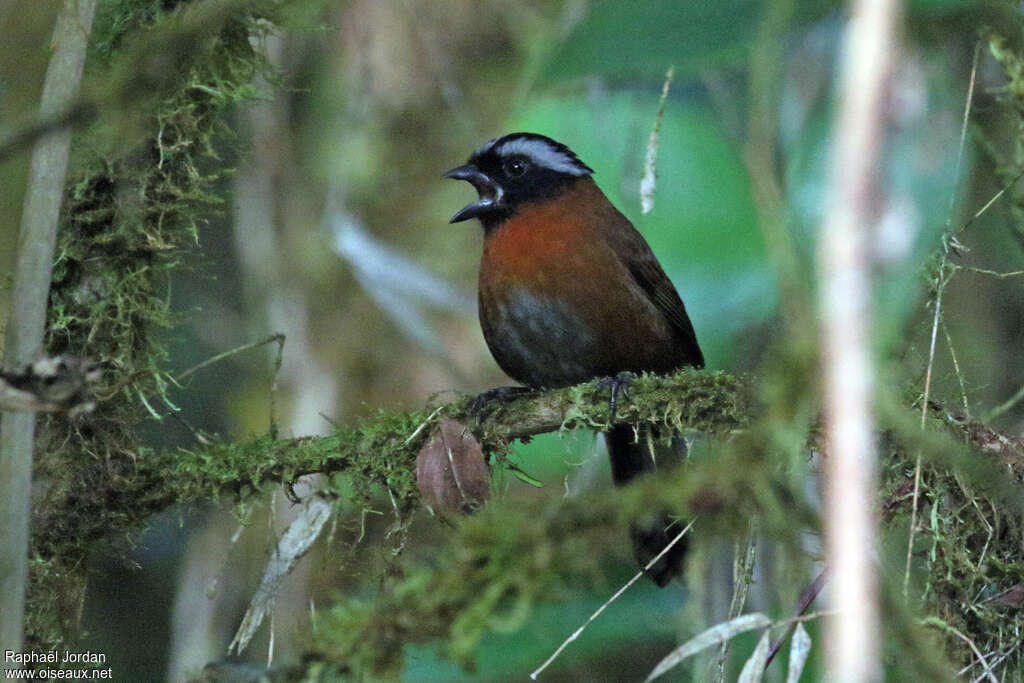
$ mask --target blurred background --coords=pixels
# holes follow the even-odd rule
[[[570,146],[595,172],[596,182],[643,233],[684,299],[711,369],[777,372],[783,346],[814,329],[793,330],[813,304],[815,240],[822,213],[827,151],[844,8],[836,2],[723,0],[715,3],[591,0],[307,1],[292,1],[284,19],[250,38],[270,67],[253,79],[253,97],[229,108],[212,163],[229,170],[213,187],[223,201],[209,212],[164,290],[180,324],[158,332],[168,351],[165,369],[172,374],[276,332],[287,335],[281,369],[274,374],[274,345],[250,348],[199,372],[169,394],[192,428],[234,440],[268,431],[272,391],[284,436],[324,433],[379,410],[409,410],[509,383],[487,353],[476,317],[475,284],[482,234],[475,222],[449,226],[448,218],[474,195],[470,186],[439,179],[486,140],[518,129],[548,135]],[[1024,269],[1020,197],[1014,187],[956,236],[956,271],[937,271],[945,231],[959,227],[1020,172],[1020,92],[1006,74],[1023,23],[1012,3],[909,1],[888,110],[891,140],[884,161],[886,206],[872,243],[877,273],[878,354],[884,380],[896,394],[919,394],[927,362],[937,282],[948,273],[931,396],[1014,434],[1024,428],[1024,402],[1008,402],[1024,384],[1024,278],[991,275]],[[241,523],[226,505],[176,509],[160,515],[137,542],[97,551],[90,560],[83,648],[106,652],[119,680],[183,680],[225,652],[277,538],[296,512],[283,493],[276,493]],[[732,539],[698,547],[689,584],[661,590],[639,583],[555,663],[548,680],[637,680],[679,641],[719,614],[713,589],[695,596],[695,583],[722,576],[727,605],[732,571]],[[370,595],[396,560],[386,497],[373,516],[342,503],[331,529],[288,580],[274,612],[243,657],[256,665],[267,662],[271,627],[275,662],[297,657],[308,640],[310,614],[342,593]],[[407,647],[404,680],[521,680],[634,571],[626,542],[617,563],[605,567],[605,582],[532,612],[481,642],[470,674],[426,645]],[[7,136],[35,116],[58,1],[25,0],[0,7],[0,132]],[[602,442],[589,433],[544,436],[514,448],[514,463],[544,486],[537,488],[506,474],[496,481],[497,498],[560,496],[611,485]],[[11,270],[27,166],[27,154],[0,164],[0,274]],[[668,67],[675,69],[661,121],[654,210],[642,216],[639,190],[646,150]],[[195,433],[172,419],[141,424],[145,444],[159,450],[196,446]],[[446,529],[424,512],[404,538],[406,556],[428,555]],[[784,614],[789,609],[766,579],[754,582],[752,606]],[[977,80],[962,160],[958,145],[972,64]],[[155,23],[190,3],[136,1]],[[131,3],[102,0],[97,24],[109,18]],[[800,588],[809,568],[773,580]],[[814,356],[789,358],[813,376]],[[0,315],[8,308],[10,289],[5,275]],[[734,648],[740,665],[754,638]]]

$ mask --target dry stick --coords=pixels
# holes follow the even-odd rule
[[[21,368],[30,363],[42,347],[57,228],[70,149],[70,130],[62,129],[39,139],[33,151],[18,243],[12,309],[6,330],[4,362],[8,368]],[[22,650],[24,598],[26,593],[32,458],[36,416],[31,413],[3,413],[0,434],[0,651],[17,652]],[[97,0],[66,0],[54,28],[52,54],[47,70],[40,105],[41,116],[45,119],[67,109],[78,91],[85,59],[88,39]],[[18,666],[5,657],[4,669],[12,669]]]
[[[956,195],[955,186],[959,180],[965,146],[966,134],[973,98],[973,94],[976,81],[977,67],[981,44],[980,39],[976,44],[972,59],[972,67],[962,120],[956,165],[954,173],[954,189],[951,194],[948,208],[947,229],[952,219],[952,213],[955,203]]]
[[[271,343],[277,343],[279,347],[278,354],[280,355],[286,336],[280,332],[269,336],[259,341],[248,343],[215,355],[180,373],[174,377],[175,381],[180,381],[199,370],[239,353]]]
[[[0,143],[0,163],[4,163],[17,154],[25,150],[45,136],[64,131],[70,128],[87,124],[95,117],[97,108],[93,102],[84,101],[71,104],[65,109],[51,114],[19,131],[14,133]]]
[[[575,631],[557,648],[555,652],[534,671],[530,674],[530,678],[534,680],[554,661],[569,644],[577,639],[589,624],[593,622],[600,614],[616,600],[679,542],[692,527],[696,520],[696,517],[670,541],[661,552],[656,555],[643,569],[638,572],[603,604]]]
[[[1024,169],[1008,182],[984,205],[977,211],[955,232],[960,233],[972,224],[976,220],[980,217],[1024,176]],[[990,273],[999,277],[1007,277],[1016,275],[1018,273],[1011,273],[1007,275],[1003,275],[994,272]],[[967,269],[973,269],[965,266],[960,266],[960,268]]]
[[[1006,279],[1014,277],[1024,276],[1024,270],[1020,270],[1007,272],[1003,272],[972,266],[957,265],[957,269],[986,275],[999,279]]]
[[[825,508],[825,526],[828,563],[834,573],[835,588],[830,597],[831,607],[840,615],[826,624],[826,666],[828,680],[844,683],[881,680],[878,581],[875,565],[877,530],[873,511],[876,492],[876,452],[872,410],[875,371],[871,355],[871,283],[867,244],[869,228],[880,206],[878,165],[885,138],[885,104],[894,49],[895,24],[902,11],[900,0],[852,0],[850,18],[845,29],[843,59],[824,224],[819,251],[819,306],[821,325],[824,409],[827,441]]]
[[[1019,648],[1022,641],[1018,640],[1016,645],[1007,650],[1007,651],[996,658],[991,664],[991,668],[993,669],[997,667]],[[986,671],[971,680],[971,683],[978,683],[990,672]]]
[[[737,542],[734,549],[733,570],[733,594],[728,614],[728,621],[737,618],[743,611],[752,581],[757,552],[756,538],[757,534],[757,520],[753,518],[748,521],[748,529],[746,538],[742,545]],[[712,680],[717,683],[725,680],[726,672],[726,659],[729,641],[725,641],[721,644],[716,660],[712,666],[714,672]],[[742,546],[743,552],[739,552]]]
[[[921,429],[925,429],[935,353],[936,342],[941,312],[942,297],[947,279],[944,274],[940,274],[940,282],[937,290],[931,335],[930,339],[929,360],[927,366],[920,424]],[[915,466],[914,483],[912,498],[912,511],[906,556],[903,589],[904,596],[908,595],[912,553],[918,513],[922,452],[918,450]]]
[[[961,370],[950,333],[944,318],[941,323],[951,357],[960,390],[962,403],[963,403],[965,414],[966,419],[972,419],[964,376]]]
[[[215,355],[193,366],[173,377],[173,381],[177,383],[198,371],[218,362],[245,351],[272,343],[277,343],[277,353],[275,358],[274,373],[275,382],[282,363],[283,351],[286,336],[282,333],[275,333],[261,340],[242,345]],[[180,410],[171,406],[172,410],[168,413],[170,417],[180,423],[201,445],[209,445],[210,441],[202,433],[183,417]],[[270,434],[274,439],[278,439],[278,432],[276,414],[275,385],[271,387],[270,400]],[[140,377],[147,375],[156,375],[151,370],[136,374],[125,384],[129,384]],[[144,396],[140,393],[140,398],[148,405]]]
[[[924,625],[931,625],[950,632],[965,642],[975,654],[983,668],[982,675],[978,678],[987,677],[991,683],[999,683],[998,679],[994,676],[990,665],[982,653],[970,638],[954,627],[943,622],[929,620],[925,619]]]
[[[935,306],[922,404],[920,428],[925,429],[934,362],[937,334],[941,316],[941,307],[944,290],[952,275],[947,275],[946,271],[948,260],[948,240],[944,240],[945,245],[938,269],[939,282],[936,288]],[[955,186],[959,179],[976,78],[978,58],[981,44],[979,40],[975,47],[972,63],[972,69],[963,114],[954,180],[954,189],[951,195],[948,208],[947,231],[951,222],[956,195]],[[904,597],[908,596],[911,562],[918,514],[922,455],[918,450],[915,464],[911,522],[908,537],[903,586]],[[982,210],[975,214],[973,220],[990,206],[995,199],[994,197]]]

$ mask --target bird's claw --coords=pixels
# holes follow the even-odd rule
[[[609,408],[610,414],[609,422],[612,422],[616,416],[618,395],[621,394],[626,400],[630,400],[629,391],[629,386],[635,375],[631,372],[627,371],[623,371],[612,377],[600,380],[597,384],[597,388],[601,389],[610,388]]]
[[[479,422],[487,405],[494,401],[504,401],[525,394],[531,393],[533,389],[523,386],[504,386],[490,389],[476,396],[470,400],[467,408],[469,415]]]

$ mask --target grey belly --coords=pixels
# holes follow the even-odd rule
[[[488,315],[481,309],[484,335],[490,349],[500,367],[513,378],[528,385],[552,387],[572,384],[591,378],[595,370],[596,340],[588,325],[563,302],[539,296],[524,290],[514,290],[506,294]]]

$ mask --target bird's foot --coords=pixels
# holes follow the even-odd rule
[[[597,384],[598,389],[610,388],[609,406],[610,414],[609,423],[613,422],[616,416],[618,395],[621,394],[625,399],[629,400],[629,387],[631,382],[635,377],[634,373],[627,371],[623,371],[612,377],[600,380]]]
[[[532,393],[534,389],[523,386],[504,386],[490,389],[476,396],[470,400],[467,408],[470,416],[479,421],[488,405],[494,401],[503,402],[522,395]]]

